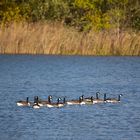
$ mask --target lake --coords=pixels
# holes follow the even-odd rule
[[[66,56],[32,55],[0,55],[0,129],[0,140],[23,140],[27,139],[34,140],[105,140],[140,140],[140,57],[103,57],[81,56]],[[60,97],[66,97],[66,100],[76,99],[83,94],[87,97],[93,95],[93,97],[98,90],[101,93],[99,98],[103,98],[103,94],[106,93],[108,97],[112,97],[117,98],[119,94],[123,94],[120,103],[112,104],[114,103],[106,103],[90,105],[78,105],[66,106],[62,108],[51,108],[43,107],[39,109],[34,109],[31,107],[20,107],[15,104],[19,100],[24,100],[29,96],[29,100],[33,101],[34,96],[38,96],[42,99],[46,99],[50,95],[54,96],[54,100]]]

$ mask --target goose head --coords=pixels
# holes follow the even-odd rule
[[[26,100],[27,103],[29,103],[29,97],[27,97]]]
[[[50,104],[52,100],[52,96],[50,94],[48,97],[48,101]]]
[[[60,96],[57,100],[57,104],[59,104],[61,100]]]
[[[106,93],[104,93],[104,101],[106,101]]]
[[[66,101],[66,97],[63,98],[63,102],[65,105]]]
[[[99,96],[100,92],[96,92],[96,99],[99,99]]]
[[[120,94],[118,96],[118,101],[120,101],[121,96],[122,96],[124,95]]]

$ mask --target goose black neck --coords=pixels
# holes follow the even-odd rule
[[[51,103],[51,99],[49,95],[48,100],[48,102]]]
[[[104,95],[104,101],[106,101],[106,92]]]
[[[83,100],[82,96],[80,97],[79,98],[79,99],[80,104]]]
[[[96,95],[96,99],[99,99],[99,92],[97,92]]]
[[[57,99],[57,104],[61,103],[60,102],[60,98]]]
[[[27,104],[29,102],[29,98],[27,96],[26,100]]]
[[[93,96],[91,96],[91,101],[93,101]]]
[[[65,97],[64,96],[63,102],[65,105],[66,101]]]
[[[121,95],[118,96],[118,101],[120,101]]]
[[[35,96],[34,99],[34,103],[38,104],[39,100],[38,96]]]
[[[84,95],[82,95],[81,98],[82,100],[84,97]]]

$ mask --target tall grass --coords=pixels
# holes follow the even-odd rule
[[[140,55],[140,33],[135,33],[131,31],[129,32],[124,31],[119,33],[119,34],[114,31],[106,32],[95,32],[91,31],[87,33],[79,32],[71,28],[66,27],[59,23],[41,23],[31,24],[23,23],[21,24],[12,24],[9,26],[5,28],[1,28],[0,31],[0,53],[3,54],[45,54],[68,55]]]

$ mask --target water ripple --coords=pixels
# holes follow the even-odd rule
[[[139,57],[92,57],[70,56],[45,56],[37,55],[39,56],[23,55],[0,55],[0,95],[1,99],[0,112],[0,139],[21,140],[29,139],[32,140],[47,140],[45,139],[54,140],[58,139],[61,140],[80,140],[85,139],[90,140],[94,139],[101,140],[107,139],[108,140],[133,140],[131,139],[139,140],[140,136],[140,113],[139,109],[140,105],[140,85],[139,87],[140,79],[140,61]],[[118,94],[122,93],[123,95],[121,103],[117,104],[102,104],[75,106],[67,106],[63,108],[48,108],[44,107],[38,110],[36,110],[31,107],[16,107],[16,101],[28,97],[32,102],[34,96],[37,95],[41,98],[46,99],[48,95],[54,95],[54,101],[56,101],[57,97],[66,97],[67,100],[72,99],[76,99],[83,94],[86,96],[94,96],[97,91],[101,92],[100,98],[103,98],[103,93],[107,93],[107,97],[113,97],[117,98]]]

